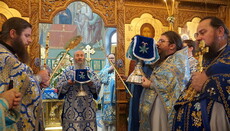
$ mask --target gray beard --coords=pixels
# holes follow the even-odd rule
[[[74,65],[75,69],[85,69],[86,65],[85,67],[85,62],[81,64],[79,64],[74,61]]]

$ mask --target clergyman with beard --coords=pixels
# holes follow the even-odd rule
[[[30,23],[23,19],[15,17],[12,17],[3,23],[2,29],[0,35],[0,94],[8,90],[10,79],[14,80],[13,81],[13,87],[22,94],[21,106],[19,108],[15,108],[7,112],[6,113],[6,130],[16,130],[17,128],[20,130],[43,130],[42,122],[41,109],[41,88],[49,86],[49,78],[47,70],[42,70],[35,75],[30,67],[26,65],[29,61],[28,53],[26,49],[32,42],[31,35],[32,27]]]
[[[58,93],[59,98],[64,98],[65,99],[63,108],[62,117],[62,123],[63,131],[70,130],[75,130],[80,131],[91,130],[95,131],[97,130],[96,117],[96,107],[95,103],[93,99],[93,94],[98,94],[100,90],[100,82],[96,74],[90,68],[85,65],[85,55],[83,51],[79,50],[74,53],[74,66],[68,66],[63,72],[59,78],[57,85]],[[78,69],[87,69],[87,71],[92,75],[90,75],[93,79],[88,83],[82,84],[83,90],[88,94],[85,96],[77,96],[77,95],[80,90],[80,84],[74,81],[75,75],[75,70],[77,70]]]
[[[230,131],[230,98],[230,56],[229,35],[229,31],[223,21],[216,17],[209,16],[202,19],[199,23],[196,34],[196,39],[199,43],[202,39],[204,41],[206,46],[209,47],[209,52],[206,54],[204,56],[203,66],[204,68],[203,72],[194,72],[192,75],[191,82],[188,86],[188,90],[185,90],[181,95],[177,101],[175,106],[176,114],[174,120],[173,131],[180,130],[186,131],[189,130],[204,131],[202,130],[211,131]],[[189,88],[194,88],[198,93],[192,99],[188,97],[191,92],[189,92]]]
[[[188,61],[187,48],[182,48],[182,41],[180,35],[173,31],[168,31],[161,34],[160,38],[157,43],[157,47],[160,58],[157,62],[152,65],[152,72],[149,78],[146,78],[144,75],[142,78],[142,82],[143,90],[140,98],[139,111],[140,124],[139,131],[169,131],[171,128],[175,110],[172,108],[175,102],[185,87],[189,80],[190,76],[189,65]]]

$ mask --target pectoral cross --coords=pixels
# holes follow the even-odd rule
[[[203,70],[203,55],[209,51],[209,48],[207,47],[205,47],[205,45],[204,41],[200,41],[199,46],[200,51],[198,53],[198,63],[197,68],[198,72],[202,72]]]
[[[209,48],[207,47],[205,47],[205,45],[204,41],[200,41],[199,45],[198,60],[197,70],[198,72],[202,72],[203,70],[203,55],[209,51]],[[184,95],[184,99],[187,100],[192,101],[190,100],[194,100],[192,99],[197,95],[197,91],[190,85],[188,88],[188,90],[186,90],[186,94]]]
[[[86,59],[89,63],[90,59],[91,61],[90,54],[94,54],[95,53],[94,49],[90,49],[91,47],[92,46],[88,45],[84,48],[86,49],[83,49],[83,52],[86,53],[87,56]]]

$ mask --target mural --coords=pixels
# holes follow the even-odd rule
[[[53,19],[53,24],[47,24],[43,23],[39,24],[39,29],[40,33],[39,42],[41,45],[41,58],[44,59],[45,55],[45,48],[47,43],[49,46],[49,53],[48,57],[47,62],[52,69],[54,61],[58,56],[61,52],[65,51],[63,47],[65,47],[67,43],[69,43],[71,39],[75,36],[82,36],[82,40],[79,45],[69,52],[71,56],[73,56],[73,52],[77,50],[83,50],[87,51],[86,46],[91,49],[95,51],[95,53],[91,53],[87,52],[87,57],[88,63],[94,70],[99,71],[104,66],[105,62],[105,56],[111,52],[111,35],[117,30],[114,28],[108,28],[104,27],[104,23],[102,19],[98,14],[94,13],[90,7],[86,3],[77,1],[79,2],[74,2],[69,5],[66,9],[56,14],[56,15]],[[47,33],[50,33],[49,39],[47,39]]]

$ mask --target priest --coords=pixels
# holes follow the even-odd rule
[[[229,108],[230,102],[230,67],[229,63],[230,59],[230,49],[228,35],[229,35],[229,31],[223,22],[219,18],[210,16],[212,17],[206,17],[201,20],[198,26],[196,36],[196,40],[200,42],[202,40],[205,42],[207,47],[209,47],[209,52],[204,55],[203,68],[204,68],[203,72],[197,72],[193,73],[190,84],[188,84],[188,88],[181,95],[177,101],[175,105],[176,113],[174,120],[173,131],[181,130],[185,131],[189,130],[204,131],[202,130],[210,131],[225,131],[230,130],[230,106]],[[191,88],[196,90],[197,94],[191,95],[194,91],[190,90]]]
[[[59,78],[57,85],[59,99],[64,98],[64,102],[62,116],[62,123],[63,131],[72,130],[82,131],[89,130],[95,131],[97,130],[96,119],[96,104],[94,100],[93,101],[93,96],[95,96],[99,93],[100,89],[100,82],[96,74],[90,68],[85,66],[85,58],[83,50],[79,50],[74,53],[74,66],[68,66],[63,72]],[[79,79],[84,78],[85,78],[87,74],[90,74],[89,75],[91,79],[89,82],[88,78],[86,81],[82,80]],[[83,72],[86,69],[88,73]],[[78,72],[80,70],[82,70],[82,72]]]

